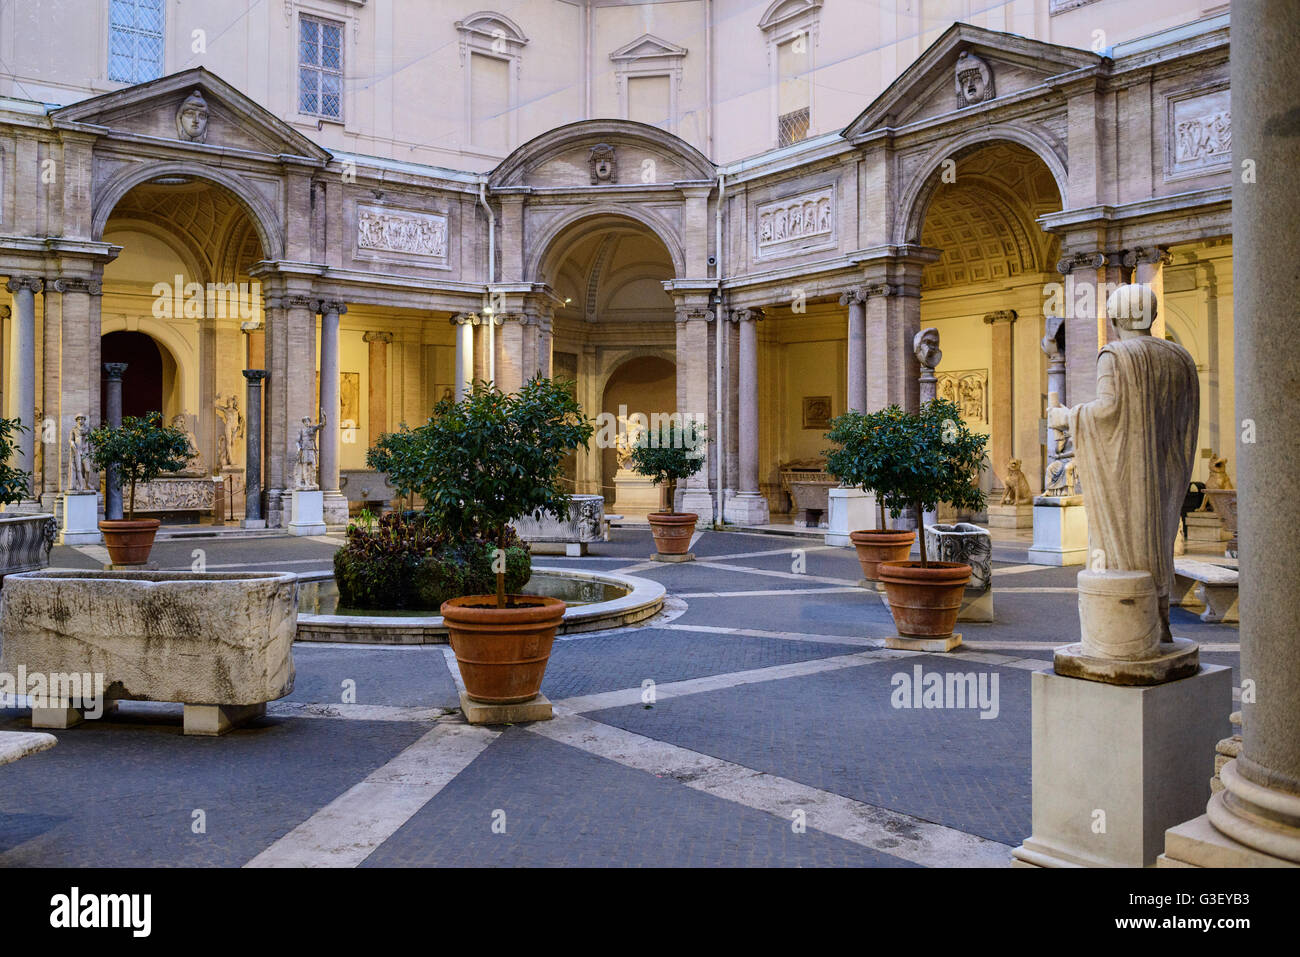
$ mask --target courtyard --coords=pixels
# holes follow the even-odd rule
[[[557,636],[542,689],[554,704],[555,718],[521,726],[470,726],[459,711],[456,662],[448,645],[377,646],[297,642],[295,689],[259,718],[217,739],[181,736],[181,705],[122,701],[117,712],[57,734],[59,746],[4,768],[0,802],[0,867],[603,866],[752,866],[1006,867],[1031,828],[1030,673],[1051,666],[1053,648],[1079,640],[1074,569],[1026,564],[1023,537],[995,535],[993,553],[994,624],[960,623],[964,646],[946,655],[885,649],[896,628],[879,595],[862,588],[853,549],[826,547],[819,536],[702,530],[695,534],[695,562],[676,565],[646,561],[655,548],[645,526],[617,527],[585,557],[534,556],[535,565],[620,572],[661,582],[668,591],[662,612],[633,627]],[[160,538],[152,556],[163,570],[327,572],[342,535]],[[1238,629],[1175,608],[1174,633],[1200,642],[1201,663],[1230,666],[1239,685]],[[927,707],[914,683],[930,673],[974,675],[978,696]],[[54,547],[50,567],[97,569],[107,560],[100,546]],[[29,729],[27,708],[0,710],[0,732]]]

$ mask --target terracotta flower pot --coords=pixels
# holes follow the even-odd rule
[[[478,595],[450,599],[442,604],[441,610],[467,694],[473,700],[490,704],[511,704],[529,700],[539,693],[555,634],[566,609],[565,601],[554,598],[524,595],[507,595],[507,608],[497,608],[493,595]]]
[[[160,519],[139,519],[135,520],[107,520],[98,522],[98,527],[103,535],[112,565],[142,565],[148,562],[155,536],[160,524]]]
[[[694,513],[654,512],[647,516],[658,553],[665,555],[681,555],[687,553],[698,521],[698,515]]]
[[[864,578],[870,581],[879,581],[878,565],[883,561],[907,561],[916,534],[915,530],[862,530],[850,532],[850,539],[856,550]]]
[[[880,579],[884,585],[887,600],[900,636],[914,638],[945,638],[953,633],[965,588],[972,575],[970,564],[947,562],[930,562],[928,567],[922,567],[920,562],[908,561],[881,562],[879,569]]]

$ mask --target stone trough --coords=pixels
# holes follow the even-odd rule
[[[582,604],[569,604],[558,632],[562,634],[607,629],[630,625],[650,618],[662,609],[666,590],[660,583],[639,577],[570,569],[536,567],[524,593],[544,594]],[[335,593],[332,573],[300,574],[297,640],[305,642],[343,642],[387,645],[448,643],[447,630],[440,615],[414,615],[399,613],[366,615],[331,613]],[[324,614],[316,609],[331,609]]]
[[[292,692],[295,676],[292,654],[297,609],[296,576],[286,573],[203,573],[147,571],[86,571],[58,570],[9,575],[0,594],[0,670],[13,675],[22,667],[27,675],[102,675],[102,699],[110,707],[117,699],[183,703],[185,734],[221,734],[240,722],[265,713],[265,704]],[[80,722],[95,706],[54,692],[52,685],[49,699],[33,710],[32,727],[65,728]]]

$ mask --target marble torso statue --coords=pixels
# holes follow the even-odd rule
[[[302,419],[302,426],[299,430],[296,443],[297,449],[295,466],[296,488],[306,490],[318,489],[318,464],[317,435],[325,425],[325,416],[322,414],[321,421],[314,424],[305,415]]]

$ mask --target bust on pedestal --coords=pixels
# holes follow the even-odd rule
[[[324,520],[324,497],[317,480],[318,457],[317,450],[317,437],[324,425],[324,415],[319,423],[312,423],[309,417],[303,416],[296,443],[296,457],[294,469],[295,486],[291,493],[291,510],[288,532],[295,536],[322,535],[328,530]]]
[[[1191,474],[1198,424],[1199,387],[1195,362],[1182,346],[1149,335],[1157,301],[1148,286],[1126,285],[1111,293],[1106,310],[1120,338],[1104,347],[1099,358],[1096,400],[1071,408],[1048,408],[1048,426],[1074,436],[1076,465],[1087,496],[1090,568],[1077,575],[1081,642],[1056,649],[1053,668],[1035,672],[1031,679],[1033,718],[1032,771],[1033,833],[1012,855],[1023,866],[1151,866],[1163,847],[1165,829],[1195,815],[1208,799],[1215,743],[1227,734],[1232,682],[1229,668],[1199,665],[1197,643],[1170,635],[1168,603],[1180,509]]]

